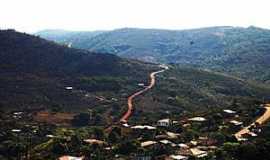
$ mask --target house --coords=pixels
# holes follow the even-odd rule
[[[22,112],[15,112],[12,114],[17,115],[22,115],[24,113]]]
[[[21,130],[19,129],[13,129],[10,131],[17,133],[21,132]]]
[[[74,88],[70,86],[69,86],[64,88],[67,90],[72,90]]]
[[[174,144],[170,141],[165,139],[166,140],[162,140],[158,142],[168,145],[166,144]]]
[[[130,126],[126,123],[122,124],[124,127],[128,127]]]
[[[144,87],[144,83],[138,83],[138,86],[143,87]]]
[[[45,136],[48,138],[54,138],[56,136],[52,135],[49,134]]]
[[[183,143],[181,143],[177,145],[181,148],[189,148],[189,146]]]
[[[167,132],[166,133],[168,136],[168,138],[172,139],[176,139],[181,135],[179,133]]]
[[[157,126],[162,127],[168,127],[172,125],[172,121],[169,119],[160,119],[162,120],[158,120],[157,125]]]
[[[236,111],[235,111],[228,109],[224,109],[223,112],[223,114],[222,114],[224,118],[227,118],[232,117],[236,115]]]
[[[242,122],[235,120],[231,120],[230,123],[236,126],[240,126],[243,125],[243,122]]]
[[[193,156],[197,157],[198,158],[206,157],[208,154],[206,151],[201,150],[197,148],[191,148],[190,150]]]
[[[223,112],[229,114],[235,114],[237,112],[232,110],[226,109],[224,109]]]
[[[207,120],[203,117],[194,117],[187,120],[190,120],[188,121],[199,122],[203,122]]]
[[[131,127],[133,129],[141,129],[154,130],[157,128],[152,126],[146,125],[139,125]]]
[[[194,140],[191,140],[190,143],[192,146],[197,146],[198,144],[198,142]]]
[[[83,157],[77,157],[65,155],[66,156],[59,157],[59,160],[82,160],[85,158]]]
[[[175,160],[188,160],[188,157],[187,156],[179,155],[170,155],[170,157],[169,155],[170,159]]]
[[[155,141],[146,141],[141,143],[141,147],[146,147],[151,146],[158,143]]]
[[[163,64],[159,65],[159,67],[165,69],[165,70],[169,69],[169,67]]]
[[[102,145],[106,145],[108,144],[104,141],[99,140],[95,139],[88,139],[84,140],[85,143],[94,144]]]

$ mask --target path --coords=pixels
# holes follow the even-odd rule
[[[126,123],[131,115],[133,110],[133,106],[132,102],[134,98],[138,96],[152,88],[155,84],[155,75],[163,72],[168,69],[168,67],[163,65],[164,66],[161,66],[163,69],[159,71],[153,72],[150,74],[150,78],[151,80],[149,85],[142,90],[141,90],[137,92],[136,92],[130,96],[129,95],[127,103],[128,105],[128,109],[126,113],[124,114],[120,120],[120,122]]]

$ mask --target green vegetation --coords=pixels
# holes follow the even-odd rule
[[[183,65],[188,65],[220,71],[232,74],[246,79],[257,80],[267,83],[269,83],[270,67],[269,62],[270,58],[269,54],[270,32],[269,30],[253,27],[252,26],[247,28],[223,26],[225,27],[215,27],[187,30],[181,30],[177,31],[171,30],[144,29],[126,28],[105,32],[92,37],[87,34],[81,34],[80,38],[70,40],[74,47],[106,53],[110,53],[125,57],[138,59],[146,61],[169,63],[175,63]],[[64,36],[58,40],[44,36],[46,38],[54,40],[61,43]],[[43,36],[42,31],[39,35]]]
[[[138,90],[142,90],[144,86],[138,84],[143,82],[146,86],[149,82],[149,73],[161,69],[155,64],[145,63],[134,60],[123,59],[110,54],[101,54],[89,52],[84,50],[68,48],[36,37],[10,30],[0,31],[0,91],[0,159],[31,159],[35,160],[56,159],[64,155],[83,156],[87,159],[105,160],[110,159],[138,159],[143,157],[164,159],[172,154],[181,154],[184,150],[190,159],[196,159],[190,148],[196,147],[209,153],[203,159],[238,160],[246,160],[258,158],[264,160],[269,159],[270,130],[268,125],[256,126],[258,137],[249,137],[247,142],[238,142],[233,134],[243,127],[251,123],[265,111],[260,104],[269,103],[270,88],[265,84],[260,84],[235,77],[203,69],[194,68],[181,65],[170,65],[168,70],[156,76],[156,85],[150,90],[135,98],[132,116],[129,122],[130,126],[119,124],[119,119],[126,110],[127,97]],[[217,31],[235,31],[240,28],[223,27],[223,28],[211,28],[209,34],[205,28],[199,35],[206,36]],[[117,46],[104,51],[123,50],[128,51],[133,48],[128,44]],[[169,118],[168,126],[157,126],[157,120]],[[142,125],[151,125],[149,129],[133,129],[135,124]],[[189,37],[188,45],[196,46],[199,40]],[[215,39],[209,39],[202,47],[214,44]],[[125,29],[116,31],[122,34],[128,33],[134,29]],[[234,110],[235,114],[229,115],[224,113],[224,109]],[[198,117],[203,117],[204,121],[193,121],[189,118]],[[230,120],[239,120],[243,125],[233,125]],[[193,60],[198,60],[195,51],[191,49]],[[159,32],[155,30],[149,35],[156,37]],[[177,34],[173,31],[161,31],[167,34]],[[144,146],[147,141],[154,142],[151,146]],[[112,32],[107,32],[94,37],[101,37]],[[231,41],[230,46],[239,42]],[[210,51],[205,56],[211,58]],[[262,30],[255,28],[247,28],[252,30]],[[165,48],[159,47],[165,54]],[[220,32],[213,36],[221,36]],[[194,29],[194,34],[200,31]],[[146,43],[150,39],[146,36]],[[203,49],[199,47],[196,52]],[[101,42],[107,42],[101,38]],[[146,47],[141,49],[147,51]],[[141,40],[136,43],[143,43]],[[221,68],[215,67],[218,71]]]

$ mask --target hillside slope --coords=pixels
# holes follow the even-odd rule
[[[145,77],[149,72],[158,68],[157,66],[136,61],[126,60],[110,54],[99,54],[77,49],[68,48],[49,41],[25,34],[16,32],[12,30],[4,30],[0,32],[0,86],[1,90],[0,95],[0,103],[1,109],[6,108],[50,108],[50,106],[62,106],[62,108],[76,109],[85,108],[91,104],[93,104],[93,100],[83,96],[89,94],[91,98],[91,92],[103,91],[104,92],[118,92],[126,83],[147,80]],[[73,92],[64,89],[68,86],[73,86]]]
[[[214,111],[221,110],[225,108],[239,111],[240,112],[252,114],[259,104],[270,100],[270,88],[262,84],[251,83],[241,79],[227,75],[204,70],[197,69],[186,67],[171,66],[169,70],[157,76],[156,86],[152,90],[135,102],[135,112],[133,117],[135,121],[148,117],[148,121],[157,120],[165,117],[169,115],[174,115],[178,116],[184,113],[207,113]]]
[[[120,56],[154,62],[175,63],[200,67],[229,73],[246,79],[259,80],[266,83],[269,83],[270,77],[270,52],[270,30],[253,27],[246,28],[225,26],[223,27],[214,27],[198,29],[184,30],[175,31],[171,30],[143,29],[127,28],[104,32],[96,36],[86,40],[87,35],[82,34],[79,44],[81,45],[73,45],[76,47],[94,51],[116,54]],[[76,44],[73,40],[72,43]]]

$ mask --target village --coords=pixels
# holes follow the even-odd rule
[[[85,123],[84,128],[70,127],[69,123],[73,121],[77,114],[61,113],[51,113],[44,111],[38,111],[33,114],[26,111],[17,111],[3,116],[3,122],[10,125],[2,126],[8,129],[1,132],[0,137],[11,137],[11,139],[16,139],[17,144],[21,137],[26,137],[24,141],[27,145],[17,156],[23,159],[30,159],[37,152],[49,150],[57,160],[79,160],[98,159],[107,159],[107,158],[119,160],[129,159],[140,160],[181,160],[204,159],[209,159],[214,156],[216,151],[226,143],[235,143],[239,144],[251,141],[263,131],[261,125],[269,119],[269,105],[258,105],[255,115],[249,115],[245,112],[231,108],[217,110],[213,113],[187,114],[181,117],[173,116],[168,115],[152,123],[139,121],[128,121],[124,119],[119,122],[105,126],[94,127],[92,122],[93,116],[91,111],[86,114],[82,114],[80,121]],[[119,100],[115,98],[108,99],[102,96],[95,96],[96,101],[111,103]],[[151,88],[143,83],[137,85],[145,90]],[[75,90],[71,85],[64,88],[68,91]],[[36,137],[40,137],[36,141],[36,146],[32,142]],[[61,126],[48,125],[51,123],[57,123]],[[53,153],[55,147],[61,152]],[[23,122],[19,127],[14,124]],[[160,68],[168,69],[165,65]],[[132,102],[130,108],[132,112]],[[4,121],[5,117],[9,121]]]
[[[212,128],[209,125],[209,119],[202,117],[193,117],[179,121],[168,118],[159,120],[154,124],[129,125],[126,122],[114,127],[120,129],[121,135],[125,135],[131,139],[135,139],[139,144],[137,151],[128,156],[135,160],[150,160],[154,159],[161,160],[177,160],[200,159],[206,158],[212,155],[216,150],[219,147],[228,139],[239,143],[251,140],[261,132],[260,124],[254,124],[250,127],[248,132],[242,135],[232,134],[231,136],[223,134],[225,130],[231,133],[236,133],[245,127],[243,122],[239,120],[239,116],[236,111],[225,108],[221,114],[222,121],[218,127],[218,131],[223,133],[219,133],[209,132]],[[114,149],[114,145],[102,140],[94,139],[85,139],[84,142],[92,145],[95,144],[103,147],[105,150],[110,151]],[[61,160],[83,160],[85,156],[77,157],[65,155],[59,158]],[[125,159],[125,155],[115,154],[113,159]],[[200,131],[204,131],[206,133],[193,133],[196,126]],[[112,128],[106,131],[113,132]]]

